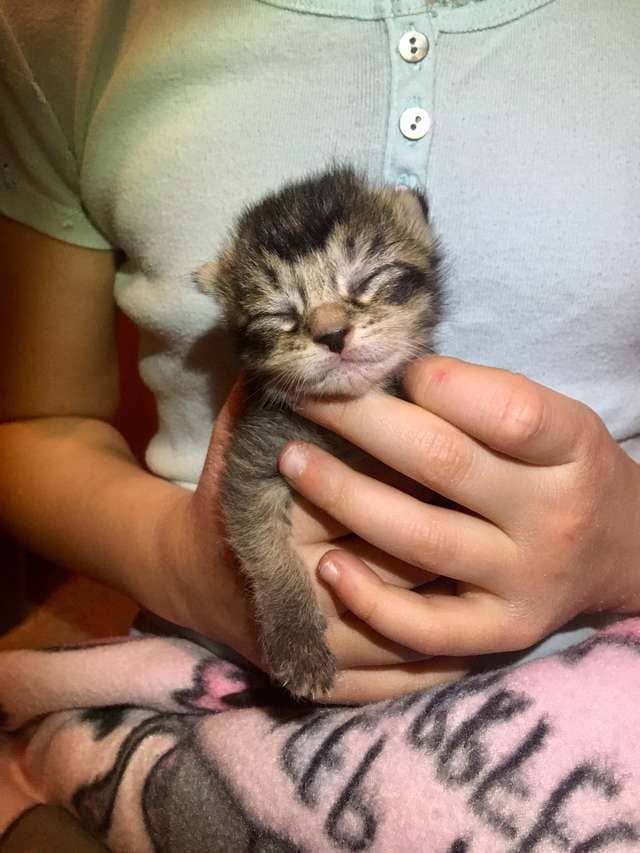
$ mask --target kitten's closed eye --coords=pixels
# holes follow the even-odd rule
[[[364,305],[368,304],[375,291],[382,280],[380,276],[384,268],[379,268],[363,278],[357,279],[349,283],[349,297],[350,301],[360,305]]]
[[[357,279],[349,284],[349,297],[351,302],[357,305],[364,306],[368,305],[377,292],[385,285],[390,285],[391,293],[388,301],[397,302],[394,291],[398,290],[402,281],[410,271],[420,278],[422,274],[416,268],[401,262],[391,262],[380,266],[372,271],[363,278]]]
[[[268,312],[263,312],[256,314],[249,318],[247,325],[248,330],[254,327],[264,327],[273,328],[274,326],[283,331],[288,332],[295,331],[298,327],[300,318],[295,308],[287,310]]]

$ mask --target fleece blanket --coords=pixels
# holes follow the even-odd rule
[[[261,674],[241,668],[188,641],[147,636],[73,648],[0,654],[0,721],[5,732],[0,749],[0,849],[22,813],[39,803],[55,803],[73,813],[94,837],[113,851],[179,853],[295,853],[325,851],[374,851],[382,853],[491,853],[640,851],[640,618],[621,621],[560,654],[515,667],[478,673],[453,684],[364,707],[328,707],[294,704],[273,688]]]

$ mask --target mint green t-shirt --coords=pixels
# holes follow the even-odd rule
[[[191,0],[187,2],[82,0],[0,0],[0,212],[57,238],[89,247],[115,247],[127,254],[116,284],[116,300],[141,328],[141,374],[158,399],[159,429],[148,450],[148,466],[159,475],[191,486],[198,480],[214,418],[235,373],[234,361],[215,306],[191,284],[191,272],[217,252],[240,208],[271,189],[335,160],[353,162],[375,181],[418,186],[429,194],[434,224],[448,260],[448,308],[438,341],[441,352],[519,371],[593,406],[628,451],[640,458],[640,6],[637,0],[592,3],[579,0],[377,0]]]

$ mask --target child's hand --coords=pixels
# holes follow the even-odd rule
[[[151,609],[162,617],[230,646],[255,663],[259,661],[257,633],[249,611],[245,586],[232,554],[226,544],[219,500],[220,477],[224,466],[224,455],[230,443],[233,426],[244,397],[243,384],[237,383],[220,412],[213,431],[204,467],[196,490],[192,493],[182,490],[175,504],[168,507],[158,535],[164,539],[161,552],[171,555],[163,567],[164,597],[161,603],[154,601]]]
[[[187,492],[166,520],[166,536],[179,538],[168,550],[179,555],[165,570],[166,585],[165,606],[153,608],[164,617],[229,645],[257,664],[261,664],[257,633],[243,579],[233,555],[224,544],[224,529],[219,507],[219,482],[237,414],[243,402],[244,390],[240,381],[235,387],[217,419],[204,469],[197,489],[192,495]],[[319,601],[329,620],[328,640],[338,660],[340,669],[334,690],[328,701],[357,703],[385,698],[462,677],[466,670],[465,661],[458,659],[421,660],[424,656],[398,646],[375,632],[341,606],[335,608],[336,601],[316,579],[316,567],[320,557],[339,542],[356,554],[363,554],[386,580],[411,586],[424,580],[422,573],[352,537],[344,541],[345,531],[329,518],[301,500],[295,507],[292,518],[292,534],[318,592]]]
[[[577,614],[589,610],[640,609],[640,467],[619,448],[597,416],[583,404],[508,372],[436,357],[414,363],[405,381],[412,403],[376,393],[351,402],[307,404],[302,413],[353,442],[383,462],[460,505],[456,510],[427,504],[357,472],[317,448],[292,443],[281,457],[281,468],[297,491],[359,536],[398,559],[455,581],[455,595],[421,595],[384,582],[354,556],[335,550],[321,560],[319,571],[345,605],[369,626],[389,638],[423,654],[462,655],[522,649],[538,641]]]

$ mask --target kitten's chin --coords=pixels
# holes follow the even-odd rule
[[[398,365],[394,363],[362,361],[358,362],[350,361],[341,361],[338,365],[320,378],[305,387],[304,395],[317,398],[344,397],[357,397],[362,396],[374,387],[380,387],[386,384],[390,377],[397,372]]]
[[[327,377],[308,389],[306,393],[311,397],[322,398],[339,397],[343,396],[350,397],[358,397],[363,395],[375,385],[378,383],[372,381],[370,376],[366,376],[362,373],[358,374],[355,370],[350,370],[338,375],[332,375]]]
[[[336,358],[328,359],[323,363],[314,365],[313,369],[300,373],[296,379],[288,378],[286,386],[270,379],[265,396],[273,402],[280,405],[285,404],[295,409],[304,398],[324,399],[340,397],[353,398],[362,396],[374,388],[382,389],[389,386],[394,377],[398,376],[410,359],[410,354],[395,352],[392,356],[377,360]]]

